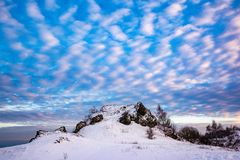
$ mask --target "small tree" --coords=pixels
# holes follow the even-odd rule
[[[148,139],[153,139],[154,137],[153,138],[154,134],[152,128],[149,127],[147,130],[147,135]]]
[[[68,159],[68,154],[67,153],[63,153],[63,159],[66,160]]]
[[[163,110],[159,104],[158,104],[157,108],[157,112],[156,114],[158,121],[158,127],[164,131],[168,128],[171,128],[171,120],[167,117],[167,113]]]
[[[209,138],[216,138],[214,139],[219,138],[221,138],[225,135],[223,135],[225,131],[222,126],[222,124],[218,123],[220,124],[215,123],[217,122],[213,120],[211,125],[208,125],[206,128],[206,136]]]

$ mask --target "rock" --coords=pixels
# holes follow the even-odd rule
[[[119,122],[126,125],[130,125],[131,123],[131,117],[129,113],[128,112],[124,112],[120,118],[119,117]]]
[[[148,112],[150,113],[143,115],[145,116],[138,116],[135,122],[138,123],[143,126],[147,126],[151,128],[155,127],[157,125],[157,121],[156,117],[151,114],[151,112]]]
[[[146,114],[147,110],[143,104],[141,103],[143,102],[138,102],[135,106],[135,108],[137,112],[138,115],[140,115],[144,116]]]
[[[42,136],[43,135],[44,135],[48,132],[43,130],[38,130],[36,133],[35,137],[29,140],[31,141],[28,142],[31,142],[36,139]]]
[[[90,125],[92,125],[99,122],[103,120],[103,115],[101,114],[99,114],[91,118],[90,119]]]
[[[76,126],[75,130],[72,132],[76,133],[79,132],[82,128],[86,126],[88,124],[84,121],[80,121]]]
[[[134,122],[143,126],[147,126],[151,128],[155,127],[157,124],[157,118],[153,115],[152,115],[151,111],[144,106],[141,102],[138,102],[134,107],[136,111],[135,110],[134,114],[129,114],[128,112],[124,112],[120,118],[119,117],[119,122],[123,124],[127,125],[131,124],[131,121],[135,121]],[[127,109],[126,108],[125,106],[121,108],[122,111]]]
[[[157,118],[153,115],[152,114],[141,102],[138,102],[135,106],[136,112],[137,112],[135,117],[134,120],[137,123],[143,126],[154,127],[157,125]]]
[[[61,127],[55,130],[55,131],[59,131],[65,133],[68,131],[66,130],[65,126],[61,126]]]

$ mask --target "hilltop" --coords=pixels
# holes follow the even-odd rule
[[[174,139],[173,137],[166,136],[166,132],[162,131],[157,124],[157,118],[151,111],[144,107],[142,103],[139,103],[135,105],[124,105],[120,106],[116,105],[111,105],[103,106],[100,111],[92,110],[90,115],[85,119],[78,123],[74,131],[67,132],[66,127],[60,127],[53,132],[43,131],[38,131],[35,137],[27,144],[11,147],[4,148],[0,149],[0,160],[80,160],[108,160],[112,159],[117,160],[127,159],[132,160],[161,160],[159,159],[168,160],[200,160],[204,159],[227,160],[235,160],[240,159],[240,152],[224,148],[205,145],[194,144],[178,138]],[[150,127],[152,134],[149,138]]]

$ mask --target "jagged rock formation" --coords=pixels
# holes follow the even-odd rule
[[[29,140],[31,141],[28,142],[31,142],[36,139],[42,136],[47,134],[48,132],[49,131],[42,130],[38,130],[36,133],[35,137]],[[68,132],[67,131],[65,126],[62,126],[58,128],[53,131],[59,131],[64,133]]]
[[[80,131],[83,127],[87,126],[87,123],[84,121],[80,121],[76,126],[74,131],[72,132],[75,133],[76,133]]]
[[[134,106],[135,112],[132,114],[127,113],[129,112],[124,112],[120,118],[119,117],[119,122],[123,124],[127,125],[131,124],[131,121],[135,121],[134,122],[143,126],[154,127],[157,125],[157,118],[152,114],[150,110],[145,107],[141,102],[139,102]]]
[[[38,130],[36,133],[35,137],[29,140],[31,141],[28,142],[31,142],[36,139],[42,136],[43,135],[44,135],[48,132],[43,130]]]
[[[119,122],[126,125],[130,125],[131,123],[131,116],[128,112],[124,112],[120,118],[119,117]]]
[[[66,133],[67,131],[65,127],[66,126],[61,126],[61,127],[55,130],[56,131],[58,131]]]
[[[73,132],[73,133],[77,133],[83,128],[90,124],[90,125],[94,125],[94,124],[99,122],[103,120],[103,116],[102,114],[94,113],[91,115],[90,114],[90,118],[85,121],[80,121],[76,126],[74,131]]]
[[[136,116],[134,120],[137,123],[143,126],[154,127],[157,125],[157,118],[153,115],[152,115],[151,111],[144,106],[141,102],[138,102],[135,106],[135,108],[137,112]]]
[[[99,122],[103,120],[103,115],[101,114],[99,114],[91,118],[90,119],[90,125],[94,125],[94,124]]]

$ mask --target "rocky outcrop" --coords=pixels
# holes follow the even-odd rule
[[[61,126],[61,127],[55,130],[55,131],[59,131],[65,133],[68,131],[66,130],[65,126]]]
[[[139,116],[144,116],[148,111],[148,109],[141,103],[143,102],[139,102],[133,107],[136,109],[138,117]]]
[[[43,135],[44,135],[48,132],[44,130],[38,130],[36,133],[35,137],[30,140],[29,142],[31,142],[36,139],[42,136]]]
[[[81,129],[87,125],[88,124],[84,121],[80,121],[76,126],[74,131],[72,132],[74,133],[78,133]]]
[[[99,114],[91,118],[90,119],[90,125],[92,125],[99,122],[103,120],[103,115],[101,114]]]
[[[119,117],[119,122],[123,124],[127,125],[131,124],[131,117],[129,113],[128,112],[124,112],[120,118]]]
[[[135,111],[134,115],[133,113],[132,115],[127,112],[124,112],[120,118],[119,117],[119,122],[123,124],[128,125],[132,122],[130,121],[134,121],[134,122],[143,126],[154,127],[157,125],[157,118],[153,115],[152,114],[141,102],[138,102],[134,107],[136,111]]]
[[[78,133],[81,129],[90,124],[90,125],[94,125],[94,124],[99,122],[103,120],[103,116],[104,115],[100,114],[97,115],[94,114],[89,117],[91,118],[89,118],[85,121],[80,121],[76,126],[74,131],[72,132],[74,133]],[[94,115],[96,116],[93,116]]]
[[[135,106],[136,112],[136,116],[134,120],[137,123],[143,126],[154,127],[157,125],[157,118],[153,115],[152,115],[151,111],[146,108],[141,102],[138,102]]]

